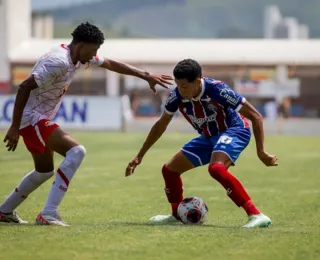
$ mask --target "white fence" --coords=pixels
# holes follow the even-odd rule
[[[116,97],[109,98],[105,97],[87,96],[84,97],[80,96],[65,96],[54,121],[58,123],[62,127],[66,129],[97,130],[101,130],[120,131],[122,127],[122,107],[120,98]],[[14,96],[5,96],[0,96],[0,128],[5,128],[9,127],[12,119],[14,104]]]
[[[288,119],[283,121],[280,129],[280,133],[284,135],[315,135],[320,136],[320,119],[315,119],[298,118],[296,119]],[[158,118],[139,118],[127,124],[126,129],[127,132],[148,132],[157,119]],[[197,134],[185,119],[181,117],[173,118],[173,119],[167,129],[167,132],[192,133]],[[278,122],[275,120],[270,120],[266,119],[264,122],[264,128],[265,134],[269,135],[278,134]]]
[[[62,127],[66,129],[85,130],[119,131],[124,130],[123,119],[126,118],[127,123],[125,124],[126,132],[148,132],[157,118],[147,118],[133,119],[131,115],[123,111],[129,111],[129,105],[127,101],[119,97],[111,97],[113,98],[90,96],[81,97],[79,96],[66,96],[56,116],[55,121]],[[320,120],[314,119],[289,119],[284,121],[281,129],[283,134],[304,135],[320,135]],[[9,127],[11,122],[14,104],[14,96],[0,96],[0,129],[5,129]],[[178,117],[173,119],[168,128],[168,132],[195,133],[191,126],[182,118]],[[277,122],[274,120],[264,120],[265,134],[275,134],[277,131]]]

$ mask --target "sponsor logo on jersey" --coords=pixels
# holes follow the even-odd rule
[[[207,123],[212,122],[216,120],[216,114],[214,114],[210,116],[205,118],[198,118],[192,115],[188,115],[192,122],[200,128],[201,128],[204,123]]]
[[[235,92],[233,90],[229,89],[222,89],[220,92],[220,96],[225,98],[228,103],[230,103],[230,104],[235,106],[238,102],[239,101],[235,96]]]

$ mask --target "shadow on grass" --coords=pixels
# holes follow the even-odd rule
[[[100,226],[119,227],[117,226],[123,227],[127,226],[128,227],[142,227],[140,226],[149,227],[158,227],[167,226],[179,228],[216,228],[233,229],[237,229],[240,227],[238,226],[224,226],[209,224],[189,224],[185,225],[179,222],[175,223],[158,223],[142,222],[138,222],[118,221],[109,221],[111,222],[101,223],[82,223],[82,224],[90,226],[96,226],[94,225]]]
[[[111,221],[109,222],[94,222],[68,223],[72,226],[68,227],[65,228],[69,228],[76,227],[79,225],[81,226],[100,227],[111,227],[109,228],[116,227],[162,227],[167,226],[179,228],[208,228],[235,229],[239,229],[239,226],[224,226],[208,224],[191,224],[185,225],[181,223],[160,223],[138,222],[116,221]],[[0,230],[3,228],[17,228],[21,227],[25,228],[30,227],[34,228],[35,227],[43,227],[50,228],[48,226],[42,225],[37,225],[34,223],[23,224],[9,223],[0,223]],[[58,227],[60,226],[50,226],[50,227]]]

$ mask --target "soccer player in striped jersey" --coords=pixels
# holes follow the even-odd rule
[[[239,156],[249,143],[251,135],[250,125],[247,118],[251,121],[256,142],[257,157],[267,166],[276,166],[277,156],[271,155],[265,152],[264,145],[263,119],[259,112],[243,97],[235,92],[223,82],[210,78],[202,77],[202,68],[195,60],[187,59],[177,63],[173,73],[177,86],[169,95],[165,107],[165,111],[150,131],[142,147],[136,156],[128,165],[126,171],[126,176],[130,176],[141,162],[145,154],[151,147],[164,133],[174,114],[179,110],[185,118],[200,135],[187,143],[161,168],[165,184],[165,192],[172,208],[172,214],[154,216],[150,220],[154,222],[167,222],[178,221],[177,208],[183,197],[183,186],[181,175],[185,172],[197,167],[207,165],[209,174],[224,187],[229,197],[238,207],[242,207],[248,215],[248,222],[242,228],[266,227],[271,224],[270,218],[260,212],[238,179],[229,172],[229,167],[234,165]]]

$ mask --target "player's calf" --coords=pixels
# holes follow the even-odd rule
[[[210,165],[208,169],[211,176],[221,184],[226,190],[227,194],[234,203],[239,207],[243,207],[247,214],[250,215],[260,214],[260,211],[256,207],[252,201],[250,197],[239,180],[230,173],[229,173],[227,168],[224,164],[220,163],[214,163]]]
[[[171,171],[165,164],[162,169],[162,173],[165,183],[165,192],[168,200],[171,204],[172,210],[172,215],[176,218],[178,219],[177,209],[179,205],[179,204],[183,199],[183,185],[181,177],[179,173]]]
[[[81,145],[79,145],[72,148],[67,152],[64,160],[57,171],[56,177],[49,194],[48,199],[44,208],[42,211],[43,215],[45,213],[56,212],[58,207],[60,204],[67,190],[68,190],[69,184],[75,173],[77,169],[78,169],[84,158],[86,153],[86,149]]]
[[[30,194],[42,184],[49,179],[54,175],[54,171],[52,171],[45,173],[41,173],[35,170],[34,170],[28,174],[24,177],[19,185],[18,185],[1,205],[0,207],[0,211],[4,213],[13,214],[14,209],[16,209]]]

